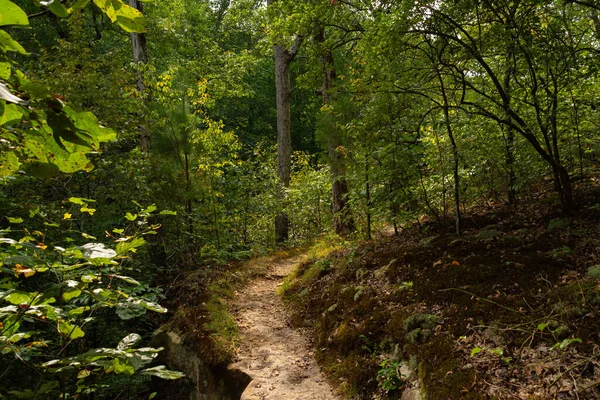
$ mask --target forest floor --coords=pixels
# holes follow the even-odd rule
[[[238,346],[233,365],[229,368],[236,368],[246,373],[253,379],[242,396],[242,400],[276,399],[297,400],[328,400],[337,398],[321,371],[315,360],[314,354],[303,330],[291,328],[287,318],[289,313],[284,307],[281,299],[276,293],[276,289],[300,261],[302,256],[292,257],[274,261],[259,275],[234,294],[231,309],[239,328]]]
[[[398,236],[351,244],[320,259],[305,261],[287,278],[281,291],[292,308],[291,320],[294,326],[309,329],[317,359],[328,377],[346,397],[362,399],[399,398],[405,389],[419,382],[430,399],[600,399],[600,182],[593,181],[577,192],[577,210],[571,218],[561,217],[556,201],[549,192],[531,201],[520,203],[516,209],[500,204],[470,211],[465,218],[463,236],[454,235],[451,220],[421,222],[405,229]],[[402,369],[410,378],[396,375]]]

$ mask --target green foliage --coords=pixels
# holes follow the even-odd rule
[[[394,361],[386,359],[379,365],[380,367],[377,374],[377,380],[381,388],[388,393],[402,388],[406,383],[403,376],[399,373],[400,367],[403,363],[400,361]]]
[[[3,360],[14,359],[2,373],[13,375],[13,362],[24,363],[38,372],[43,378],[33,395],[58,393],[59,387],[51,383],[60,380],[63,391],[80,390],[85,386],[92,388],[101,386],[102,381],[112,374],[132,374],[154,375],[168,379],[175,379],[183,375],[160,368],[147,368],[161,349],[133,347],[142,339],[140,335],[130,334],[121,340],[116,348],[98,348],[86,350],[91,342],[87,334],[95,331],[102,322],[96,316],[114,313],[123,320],[141,316],[148,310],[163,313],[167,310],[155,302],[161,293],[128,275],[134,271],[129,254],[145,243],[144,236],[156,234],[159,225],[149,225],[148,220],[153,217],[157,207],[151,206],[138,211],[140,225],[116,230],[122,234],[113,238],[117,243],[115,250],[104,243],[81,241],[90,235],[67,230],[77,211],[65,212],[62,218],[54,223],[45,222],[45,233],[27,227],[20,218],[12,219],[13,227],[0,231],[2,236],[0,254],[3,265],[3,277],[0,281],[0,301],[5,304],[0,310],[0,353]],[[31,387],[31,381],[14,378],[11,385],[3,386],[4,394],[24,393],[23,387]],[[68,202],[79,207],[82,214],[93,214],[95,210],[88,207],[94,200],[71,197]],[[44,218],[42,211],[34,211],[31,216]],[[73,232],[68,236],[63,236],[64,232]]]

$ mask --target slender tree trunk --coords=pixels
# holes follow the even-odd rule
[[[148,60],[147,46],[145,34],[143,33],[132,32],[130,35],[131,39],[134,63],[139,66],[147,64]],[[143,152],[149,150],[151,137],[149,128],[146,126],[145,121],[142,121],[139,127],[140,135],[140,148]],[[142,71],[138,69],[137,76],[137,89],[143,99],[144,105],[147,106],[150,100],[143,79]],[[139,0],[129,0],[129,5],[143,13],[143,3]],[[145,118],[142,112],[141,119]]]
[[[453,164],[454,191],[455,209],[455,230],[457,235],[462,235],[462,216],[460,206],[460,186],[459,163],[459,157],[457,145],[454,136],[449,113],[450,107],[448,97],[442,76],[439,70],[436,71],[439,80],[443,103],[444,120],[448,136],[450,140],[452,148]]]
[[[511,124],[511,116],[507,112],[506,116],[507,122],[505,125],[506,138],[505,147],[505,160],[507,171],[508,183],[507,196],[508,204],[513,205],[516,203],[516,192],[515,188],[516,180],[516,175],[514,169],[514,130]],[[504,89],[507,95],[504,101],[504,109],[509,110],[511,106],[511,87],[512,67],[510,66],[512,62],[512,52],[509,48],[506,55],[506,61],[507,65],[504,78]]]
[[[332,206],[334,231],[339,235],[345,236],[353,232],[355,228],[348,201],[348,195],[349,191],[346,179],[346,155],[343,151],[343,145],[342,136],[334,121],[328,119],[327,143],[330,167],[330,172],[332,179]],[[336,77],[334,59],[332,51],[328,49],[321,59],[324,71],[323,75],[322,92],[323,105],[332,105],[331,90]],[[324,32],[322,28],[316,38],[319,43],[324,43]],[[333,118],[331,115],[326,118]]]
[[[279,182],[277,194],[280,205],[285,198],[285,189],[289,187],[291,171],[291,109],[290,105],[291,95],[291,89],[289,68],[301,46],[303,39],[298,36],[289,50],[278,44],[273,45],[275,68],[276,100],[277,108],[277,174],[279,178]],[[289,218],[283,211],[276,216],[275,224],[276,232],[276,243],[284,243],[289,237]],[[277,0],[268,0],[266,4],[270,5]]]
[[[366,235],[367,239],[371,240],[371,197],[370,188],[369,165],[368,158],[366,155],[365,160],[365,188],[366,194],[367,216],[367,222]]]

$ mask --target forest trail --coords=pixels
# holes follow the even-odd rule
[[[255,279],[235,295],[232,310],[240,330],[240,342],[235,362],[231,367],[243,371],[253,379],[242,395],[241,400],[275,399],[296,400],[332,400],[338,398],[326,380],[315,360],[309,344],[303,332],[291,328],[287,321],[287,313],[280,298],[276,294],[276,288],[302,258],[298,256],[273,262],[265,275]]]

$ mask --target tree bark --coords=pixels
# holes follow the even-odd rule
[[[284,46],[277,44],[273,45],[275,68],[276,100],[277,110],[277,174],[279,178],[278,195],[278,199],[281,203],[285,198],[285,189],[289,187],[291,172],[291,109],[290,105],[291,95],[291,89],[289,68],[301,46],[303,41],[303,37],[297,37],[289,50]],[[282,211],[276,218],[275,222],[276,234],[276,243],[284,243],[289,237],[289,220],[287,215]],[[277,0],[268,0],[268,6]]]
[[[346,156],[343,151],[343,143],[341,134],[334,121],[329,121],[328,125],[327,140],[330,168],[330,172],[332,179],[332,206],[334,231],[339,235],[344,236],[352,233],[355,229],[354,223],[348,201],[348,185],[345,177],[346,173],[346,164],[345,160]],[[330,48],[321,58],[324,72],[323,74],[322,93],[323,104],[328,105],[332,104],[331,91],[334,82],[336,78],[336,74],[333,54]],[[324,33],[322,28],[316,38],[319,43],[324,42]]]
[[[147,64],[148,60],[147,46],[145,34],[143,33],[132,32],[130,35],[131,39],[134,63],[137,65],[143,65]],[[149,150],[151,137],[150,132],[143,120],[139,126],[140,136],[140,148],[143,152]],[[144,105],[147,105],[150,100],[144,84],[142,72],[138,68],[137,77],[137,89],[143,99]],[[143,3],[139,0],[129,0],[129,5],[143,13]]]

